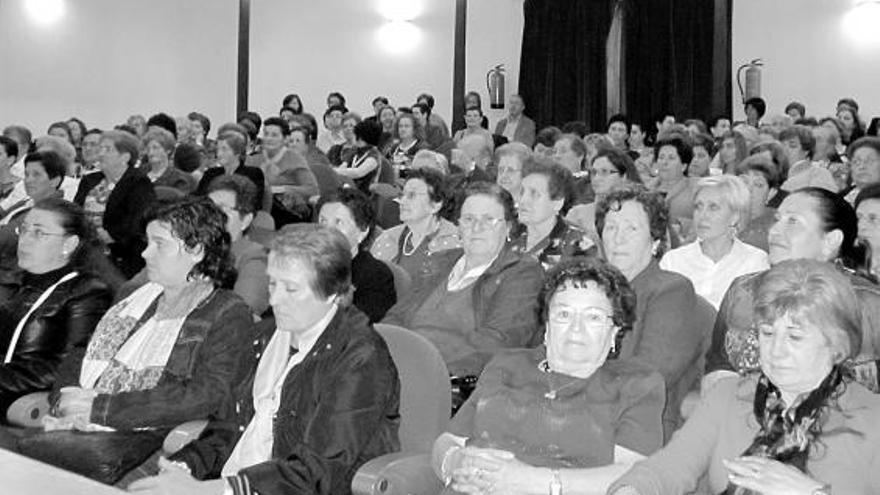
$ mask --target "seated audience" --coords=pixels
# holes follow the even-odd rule
[[[841,135],[842,144],[848,146],[865,135],[865,125],[859,116],[859,111],[858,107],[845,103],[838,106],[836,117],[840,123],[842,128]]]
[[[591,187],[596,197],[596,201],[583,204],[574,205],[566,215],[565,219],[589,233],[596,233],[595,218],[596,204],[617,186],[629,183],[641,183],[641,179],[633,162],[628,154],[613,148],[606,148],[598,152],[591,164],[589,178]]]
[[[766,252],[769,251],[768,238],[768,232],[770,228],[776,221],[776,208],[769,206],[769,200],[777,194],[780,183],[777,169],[771,160],[765,156],[751,155],[744,160],[737,166],[737,176],[742,180],[749,190],[749,210],[748,219],[744,227],[739,233],[738,238],[743,242],[758,248]]]
[[[206,197],[180,200],[157,208],[148,216],[147,233],[148,243],[144,253],[150,282],[113,306],[99,322],[83,356],[71,356],[82,360],[80,373],[58,379],[55,385],[50,416],[45,419],[46,428],[53,430],[71,429],[103,435],[117,435],[146,453],[158,449],[169,429],[185,421],[208,418],[227,418],[233,413],[232,392],[250,371],[250,355],[242,352],[253,340],[250,312],[238,296],[217,287],[227,284],[233,272],[225,214]],[[83,441],[54,444],[50,461],[66,465],[94,462],[95,456],[82,451],[95,444]],[[25,454],[44,457],[26,448],[42,435],[38,433],[19,444]],[[113,459],[114,463],[133,461]],[[87,471],[101,471],[97,466]]]
[[[846,196],[847,200],[853,203],[860,190],[871,185],[880,183],[880,138],[876,137],[863,137],[851,144],[848,150],[848,155],[853,185],[852,189]],[[880,252],[876,253],[880,258]]]
[[[416,103],[411,108],[412,114],[417,120],[424,133],[425,138],[425,142],[427,149],[436,150],[442,146],[449,138],[449,132],[445,123],[435,123],[430,106],[426,103]]]
[[[568,223],[563,217],[571,201],[573,180],[569,171],[549,159],[530,159],[524,164],[522,186],[523,192],[517,208],[518,224],[510,236],[510,247],[512,251],[533,257],[542,264],[545,270],[568,258],[597,253],[598,238],[594,239],[578,227]]]
[[[728,129],[721,137],[718,151],[711,167],[719,169],[724,173],[729,174],[734,174],[737,166],[748,154],[748,146],[745,138],[742,133]],[[717,167],[714,163],[717,162]]]
[[[815,140],[810,129],[805,126],[796,125],[783,130],[779,136],[779,140],[784,146],[788,156],[789,166],[786,179],[781,186],[782,190],[790,192],[806,187],[821,187],[833,192],[837,192],[837,184],[829,171],[812,163],[812,155],[815,144]]]
[[[710,165],[716,153],[714,140],[709,134],[698,134],[693,137],[693,158],[686,171],[686,175],[691,178],[698,178],[710,175],[711,170]],[[715,176],[721,173],[721,169],[716,169]]]
[[[128,490],[144,495],[220,493],[279,495],[294,493],[350,494],[353,475],[365,461],[398,450],[399,400],[400,380],[384,340],[372,329],[363,313],[345,305],[350,286],[351,248],[339,232],[322,226],[304,224],[288,226],[275,238],[268,262],[275,322],[259,333],[255,352],[261,357],[254,376],[236,398],[235,418],[211,421],[201,437],[166,460],[160,460],[161,475],[133,483]]]
[[[395,121],[393,134],[395,138],[386,155],[389,160],[401,171],[401,175],[409,168],[416,153],[423,149],[427,149],[424,141],[423,130],[419,121],[412,114],[401,112]]]
[[[263,126],[262,153],[248,157],[245,165],[259,168],[264,174],[268,190],[264,197],[263,210],[270,212],[279,227],[288,223],[300,221],[308,221],[311,217],[311,211],[307,200],[319,193],[317,181],[303,156],[296,151],[285,146],[284,140],[290,132],[286,122],[278,117],[267,118]]]
[[[296,127],[292,127],[288,137],[287,146],[292,149],[299,152],[306,160],[308,165],[315,177],[318,184],[320,197],[331,194],[339,188],[342,180],[335,172],[327,157],[314,146],[308,128],[297,125]],[[310,197],[310,203],[315,197]]]
[[[432,169],[417,169],[410,173],[403,186],[403,190],[399,199],[401,224],[384,231],[373,242],[371,253],[378,259],[395,263],[406,271],[414,281],[434,274],[438,269],[436,263],[437,255],[444,251],[461,248],[458,228],[440,215],[449,199],[443,175]]]
[[[696,241],[667,252],[662,258],[659,265],[662,269],[682,274],[690,280],[697,294],[710,302],[717,310],[730,284],[741,275],[763,271],[769,268],[767,252],[738,240],[738,233],[742,231],[749,219],[749,190],[742,180],[734,176],[722,175],[699,179],[695,189],[693,222]]]
[[[500,120],[496,126],[494,134],[506,137],[510,143],[519,142],[530,148],[535,144],[536,132],[535,122],[524,114],[525,106],[522,96],[517,94],[511,94],[508,99],[508,116]]]
[[[692,227],[696,179],[692,179],[685,176],[686,168],[693,158],[692,146],[682,137],[675,135],[669,137],[658,140],[654,148],[654,158],[660,181],[656,189],[664,198],[668,209],[670,226],[675,236],[673,243],[677,241],[684,242],[693,239],[694,232]]]
[[[588,162],[586,161],[587,149],[583,141],[574,134],[563,134],[555,140],[553,159],[571,172],[574,178],[574,188],[572,205],[587,204],[594,201],[595,195],[590,185],[589,172],[587,168]]]
[[[555,143],[563,134],[559,128],[554,126],[550,126],[542,129],[537,133],[533,150],[538,155],[542,155],[549,158],[553,158],[555,154]]]
[[[254,208],[259,211],[264,206],[265,182],[265,176],[260,168],[245,165],[245,155],[247,143],[245,135],[235,132],[228,131],[219,135],[216,142],[217,154],[217,166],[206,169],[197,187],[196,194],[205,195],[209,186],[214,179],[220,176],[240,175],[250,180],[256,187],[255,203]]]
[[[139,139],[124,131],[107,131],[102,135],[99,152],[99,171],[82,177],[74,202],[82,206],[97,229],[99,239],[108,245],[111,259],[125,277],[132,277],[145,265],[141,253],[145,248],[143,219],[146,211],[155,200],[153,185],[147,177],[134,168],[139,156]]]
[[[666,385],[666,404],[663,415],[664,437],[666,442],[681,423],[680,404],[687,392],[697,385],[701,372],[696,365],[702,356],[705,330],[698,327],[697,317],[692,310],[697,304],[697,297],[690,281],[681,275],[660,269],[657,259],[662,255],[668,227],[668,209],[659,194],[647,191],[642,186],[630,185],[612,191],[597,205],[596,226],[601,236],[607,260],[622,272],[630,283],[637,296],[636,319],[632,335],[625,340],[621,349],[621,358],[635,358],[644,361],[662,374]]]
[[[514,199],[515,204],[518,204],[522,193],[522,180],[523,164],[531,158],[532,154],[531,150],[522,143],[513,142],[500,146],[495,150],[494,161],[497,171],[497,176],[496,180],[497,184],[508,191]]]
[[[662,447],[663,435],[661,418],[665,397],[662,377],[648,366],[637,361],[616,359],[634,323],[636,307],[635,294],[622,274],[607,263],[595,259],[577,258],[560,263],[548,276],[540,298],[544,333],[544,347],[503,351],[485,367],[475,391],[434,444],[432,466],[440,478],[459,493],[547,493],[578,493],[587,487],[598,494],[634,463]]]
[[[170,160],[175,151],[176,142],[170,132],[163,129],[153,129],[146,133],[143,140],[147,162],[146,175],[156,187],[164,186],[176,189],[185,194],[192,192],[197,187],[194,178],[189,174],[176,168]]]
[[[462,249],[446,250],[432,255],[437,259],[438,269],[428,277],[416,279],[412,287],[387,314],[384,322],[403,326],[419,333],[435,344],[446,362],[451,374],[459,377],[478,376],[486,363],[501,349],[523,347],[532,340],[537,329],[536,303],[543,273],[538,262],[512,252],[506,245],[506,239],[515,220],[515,213],[512,199],[507,191],[494,184],[478,182],[470,186],[465,192],[458,220]]]
[[[331,165],[338,166],[350,161],[357,148],[356,139],[354,132],[354,127],[362,121],[361,117],[357,113],[349,112],[342,116],[342,134],[345,139],[343,143],[335,144],[327,151],[326,155]]]
[[[871,249],[871,265],[870,270],[872,275],[876,278],[880,278],[880,184],[874,184],[861,189],[854,203],[854,207],[858,221],[858,235],[867,242]]]
[[[805,188],[788,195],[778,209],[776,222],[769,231],[769,261],[772,266],[789,259],[809,259],[831,262],[845,274],[851,283],[861,309],[862,347],[852,350],[858,358],[852,367],[861,384],[873,390],[879,390],[875,362],[880,352],[880,290],[868,272],[863,241],[857,240],[857,217],[851,206],[839,196],[821,188]],[[755,324],[754,301],[760,278],[758,273],[738,277],[731,285],[721,304],[714,327],[711,345],[706,357],[706,374],[701,385],[703,394],[707,393],[720,378],[738,373],[746,374],[759,368],[758,345],[758,332]]]
[[[226,228],[231,240],[230,250],[233,258],[236,277],[232,290],[241,297],[255,316],[263,315],[269,307],[268,277],[266,273],[267,261],[267,252],[263,246],[249,239],[246,235],[256,213],[256,186],[248,179],[239,175],[224,175],[214,179],[208,187],[207,196],[227,215]]]
[[[342,121],[344,115],[348,111],[343,105],[330,105],[325,111],[323,115],[323,122],[326,130],[319,132],[316,142],[316,146],[325,154],[335,145],[342,144],[346,141],[343,130]]]
[[[757,346],[761,349],[757,373],[721,380],[707,395],[666,447],[634,467],[615,482],[608,491],[610,495],[692,493],[701,485],[706,493],[821,494],[836,493],[877,493],[880,489],[880,475],[876,460],[880,451],[880,431],[876,418],[880,411],[880,398],[847,377],[845,361],[857,356],[862,345],[861,312],[849,281],[831,265],[811,259],[781,262],[760,277],[753,306],[757,328]]]
[[[0,354],[4,357],[0,369],[0,417],[5,418],[7,408],[17,399],[26,394],[51,388],[60,373],[76,373],[90,337],[96,325],[111,304],[112,291],[88,265],[91,250],[95,249],[94,230],[80,207],[59,198],[47,198],[39,201],[25,213],[17,228],[17,271],[3,285],[4,296],[0,306]],[[62,367],[61,362],[74,364]]]
[[[481,123],[483,116],[482,110],[479,107],[474,106],[466,108],[464,115],[465,127],[455,133],[453,139],[456,143],[466,136],[479,136],[486,140],[490,147],[494,150],[494,141],[490,132],[482,127]]]
[[[380,178],[383,159],[377,147],[381,134],[381,127],[378,123],[371,121],[365,121],[357,123],[353,130],[356,148],[348,161],[335,168],[336,173],[353,181],[356,187],[366,194],[369,194],[369,186]]]
[[[372,256],[366,246],[371,239],[375,225],[375,215],[370,198],[355,188],[343,188],[336,193],[327,197],[322,197],[317,206],[319,224],[337,229],[346,237],[351,248],[351,283],[354,287],[353,298],[353,305],[367,315],[371,323],[381,320],[390,307],[394,305],[398,297],[395,290],[393,273],[386,264]]]

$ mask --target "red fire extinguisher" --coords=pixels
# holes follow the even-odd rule
[[[739,67],[737,71],[737,82],[742,99],[743,103],[750,98],[756,97],[760,97],[761,91],[761,68],[764,65],[762,59],[755,59],[750,62]],[[741,74],[745,69],[745,89],[743,86]]]
[[[487,85],[490,103],[490,108],[495,109],[503,109],[505,101],[505,93],[504,82],[505,84],[504,68],[504,64],[499,64],[487,73]]]

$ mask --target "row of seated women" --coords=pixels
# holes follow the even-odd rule
[[[488,445],[504,446],[507,452],[515,448],[525,448],[525,453],[513,452],[518,460],[525,461],[534,456],[535,459],[548,455],[548,450],[554,456],[565,449],[560,446],[565,444],[555,442],[543,446],[534,444],[546,441],[543,435],[536,434],[530,442],[516,436],[540,432],[540,425],[514,424],[518,422],[512,419],[513,423],[503,426],[506,420],[503,417],[505,412],[511,411],[510,405],[501,405],[494,414],[500,414],[500,419],[482,422],[477,417],[467,420],[469,414],[475,414],[471,409],[480,402],[485,390],[493,391],[493,387],[500,387],[499,390],[508,385],[511,378],[519,375],[502,372],[493,375],[493,365],[501,366],[502,369],[506,360],[511,360],[509,366],[522,367],[522,360],[534,361],[535,368],[523,367],[524,370],[534,370],[529,372],[524,371],[524,377],[514,379],[513,383],[522,385],[525,390],[530,382],[533,386],[547,387],[547,390],[538,389],[541,394],[535,395],[537,392],[529,391],[530,398],[553,403],[557,398],[564,399],[569,396],[563,391],[574,393],[576,390],[585,390],[580,388],[591,381],[588,380],[583,383],[567,379],[572,377],[586,378],[591,375],[586,373],[586,377],[582,370],[570,371],[575,369],[565,364],[566,359],[577,361],[577,355],[593,363],[588,368],[598,369],[608,352],[621,353],[620,366],[623,371],[618,370],[614,372],[625,375],[627,383],[633,383],[614,392],[606,390],[602,393],[613,393],[615,407],[621,407],[616,414],[635,414],[638,418],[638,432],[654,431],[646,436],[634,434],[635,438],[629,440],[620,440],[622,449],[615,447],[618,444],[606,442],[612,452],[617,452],[617,456],[611,459],[635,459],[635,453],[647,454],[661,444],[663,436],[660,415],[664,407],[664,396],[658,392],[663,390],[662,378],[657,374],[657,367],[641,360],[629,361],[626,357],[627,339],[622,339],[623,333],[610,332],[613,326],[619,325],[624,330],[634,323],[638,330],[640,313],[638,309],[638,290],[634,291],[637,296],[635,303],[632,299],[632,293],[623,292],[622,300],[613,304],[623,304],[622,308],[628,308],[619,310],[621,315],[627,315],[628,320],[615,320],[608,313],[617,315],[618,310],[608,311],[614,297],[608,298],[609,291],[606,288],[603,300],[597,296],[595,288],[588,281],[593,280],[597,285],[601,279],[596,274],[592,278],[586,275],[571,275],[578,271],[574,268],[577,264],[563,264],[559,268],[559,273],[564,275],[552,275],[547,279],[555,282],[547,282],[546,287],[551,287],[560,293],[545,293],[538,299],[544,301],[547,313],[544,317],[549,328],[553,328],[553,324],[562,324],[560,327],[574,330],[574,337],[564,337],[560,342],[553,344],[554,333],[552,331],[546,334],[546,350],[527,351],[525,354],[516,350],[511,354],[502,354],[486,370],[477,391],[470,404],[465,404],[460,415],[461,426],[453,426],[453,433],[459,437],[472,435],[481,438],[481,441],[486,441]],[[174,349],[169,356],[166,356],[167,360],[158,364],[153,360],[152,365],[163,369],[157,375],[149,373],[150,366],[142,369],[132,369],[130,366],[134,366],[125,360],[125,348],[140,339],[157,338],[160,335],[170,336],[159,331],[157,327],[168,325],[167,323],[162,324],[164,317],[150,318],[144,323],[140,311],[168,311],[168,316],[190,314],[183,323],[184,328],[177,328],[182,333],[191,315],[186,308],[191,308],[193,303],[187,303],[188,297],[174,299],[175,303],[168,307],[167,299],[161,299],[166,290],[176,288],[180,289],[179,284],[186,284],[186,293],[199,300],[204,297],[206,292],[211,294],[221,294],[205,285],[193,284],[184,274],[189,273],[188,267],[191,269],[196,266],[196,261],[206,254],[206,247],[209,245],[196,242],[194,246],[189,246],[180,237],[187,237],[181,233],[186,231],[185,226],[189,225],[191,229],[192,224],[183,223],[175,227],[173,212],[180,215],[188,209],[177,205],[165,214],[172,217],[164,221],[152,221],[148,224],[149,246],[143,256],[147,259],[151,280],[156,280],[159,286],[154,288],[152,294],[142,294],[143,301],[141,305],[153,306],[147,309],[141,308],[135,301],[140,298],[137,296],[155,283],[146,286],[109,311],[93,336],[92,342],[86,350],[79,372],[78,387],[60,389],[58,403],[54,421],[50,422],[53,428],[76,428],[91,431],[99,426],[110,426],[118,430],[136,427],[137,425],[149,424],[150,419],[156,421],[156,424],[149,425],[158,429],[160,424],[166,428],[174,424],[174,421],[185,419],[186,413],[180,412],[180,410],[186,409],[184,402],[173,404],[178,407],[170,407],[169,404],[161,404],[161,394],[156,389],[162,390],[167,387],[173,388],[182,384],[174,382],[172,371],[167,368],[178,362],[180,358],[174,359]],[[440,471],[444,473],[444,477],[449,477],[455,483],[460,485],[459,488],[467,490],[467,483],[476,484],[484,488],[497,484],[499,479],[508,479],[508,476],[494,477],[493,466],[501,470],[504,466],[500,460],[511,461],[513,458],[510,453],[478,451],[475,455],[476,460],[466,461],[468,451],[450,450],[456,446],[453,445],[449,449],[443,449],[443,461],[441,461]],[[638,190],[633,191],[620,191],[612,194],[611,202],[617,205],[605,211],[607,207],[600,207],[599,213],[604,238],[611,238],[609,235],[615,229],[627,230],[631,232],[638,232],[641,225],[642,232],[649,232],[649,217],[647,209],[643,204],[654,201],[656,205],[660,223],[665,213],[661,202],[658,202],[658,197]],[[46,230],[40,231],[44,239],[47,235],[56,234],[67,241],[79,241],[71,236],[61,235],[60,229],[59,232],[53,232],[54,228],[59,226],[57,218],[50,214],[50,221],[32,226],[31,223],[26,223],[25,231],[30,232],[22,238],[25,242],[37,235],[37,226]],[[846,352],[836,351],[828,356],[835,356],[835,360],[841,356],[852,357],[858,353],[854,350],[862,347],[863,337],[860,329],[855,335],[851,330]],[[488,193],[473,193],[468,199],[476,199],[490,202],[486,211],[478,208],[472,211],[463,206],[462,215],[473,213],[474,215],[483,211],[490,212],[495,208],[494,213],[501,215],[501,205],[496,202],[493,206],[492,202],[495,199]],[[586,345],[577,339],[585,337],[582,334],[585,328],[600,328],[604,324],[609,333],[596,342],[601,342],[601,348],[598,343],[594,345]],[[492,433],[468,433],[468,421],[472,421],[476,428],[480,428],[479,425],[500,425],[502,438],[499,444],[493,444]],[[606,264],[601,271],[617,285],[625,287],[629,286],[627,270],[623,269],[619,271]],[[138,405],[138,411],[145,408],[147,411],[155,411],[159,418],[149,418],[149,415],[141,414],[137,418],[126,418],[124,413],[127,400],[131,400]],[[216,230],[222,232],[225,225],[222,220],[224,218],[216,212],[219,209],[209,202],[187,204],[186,206],[193,209],[197,205],[208,210],[214,210],[214,222],[210,222]],[[569,475],[578,476],[586,473],[563,471],[555,475],[550,469],[547,474],[552,478],[549,483],[565,484],[567,482],[577,486],[577,478],[569,479]],[[120,342],[118,335],[115,339],[107,337],[107,354],[99,352],[100,346],[97,343],[105,339],[101,339],[103,332],[111,332],[118,328],[123,335],[128,334],[132,337],[128,341]],[[41,440],[47,441],[39,436],[18,439],[17,443],[25,452],[38,452]],[[157,431],[137,432],[137,444],[148,445],[150,441],[157,442]],[[630,210],[634,214],[634,224],[625,229],[621,229],[621,224],[614,223],[625,219],[613,216]],[[782,379],[785,378],[785,371],[801,378],[804,370],[792,371],[792,364],[785,362],[776,365],[781,369]],[[285,316],[294,319],[298,317],[299,311],[296,310],[290,311],[298,306],[287,307],[280,305],[276,309],[278,311],[285,311],[284,317],[279,315],[277,317],[283,319]],[[477,225],[477,231],[485,231],[492,223],[488,212],[485,217],[478,217],[477,222],[484,225]],[[156,342],[146,347],[136,346],[129,351],[136,354],[130,358],[143,358],[143,356],[138,356],[138,350],[143,353],[147,349],[156,348]],[[123,393],[125,386],[136,386],[139,384],[147,389],[142,390],[143,394]],[[239,317],[238,324],[231,323],[231,327],[247,327],[247,309],[240,312],[244,318]],[[202,212],[202,219],[195,215],[191,218],[185,219],[191,222],[198,219],[197,225],[203,225],[211,212]],[[136,327],[140,324],[149,328],[151,324],[155,325],[151,331],[137,331],[135,328],[126,329],[126,320],[129,320],[128,324]],[[238,348],[246,348],[252,332],[244,332],[243,342],[238,342]],[[819,280],[833,278],[834,271],[828,273],[823,272],[812,277]],[[619,427],[593,428],[591,431],[603,431],[607,435],[609,431],[622,431]],[[84,441],[81,434],[68,444],[68,448],[74,448],[73,445],[81,445]],[[780,318],[792,316],[788,313],[796,309],[786,305],[784,313],[776,315]],[[529,478],[539,485],[539,481],[546,481],[546,477],[541,480],[539,473],[534,473]],[[758,342],[761,343],[762,336],[774,333],[761,327],[761,332],[758,334]],[[803,361],[814,368],[817,361],[814,355]],[[862,325],[858,318],[859,307],[853,313],[857,330]],[[541,352],[546,352],[547,362],[539,367],[537,364],[540,361]],[[219,320],[226,323],[235,322],[235,319],[226,314]],[[113,412],[120,412],[119,423],[110,422]],[[796,326],[787,321],[780,331],[792,331],[791,328]],[[608,449],[603,453],[592,454],[607,461],[609,457]],[[214,413],[207,409],[198,410],[200,414],[206,414],[210,417],[222,413]],[[199,365],[209,366],[217,363],[194,361],[193,364],[197,369]],[[127,319],[116,313],[124,312],[127,308],[134,313],[126,315]],[[42,206],[35,208],[28,216],[40,214]],[[647,257],[644,252],[641,256],[646,257],[650,265],[653,253],[647,251]],[[802,287],[805,283],[799,280],[792,285],[785,287]],[[144,400],[144,396],[152,396],[148,407],[147,404],[137,400]],[[575,428],[583,427],[582,421],[571,421]],[[805,301],[813,302],[817,298],[812,292]],[[859,390],[855,382],[846,382],[853,390]],[[220,244],[222,244],[223,235],[216,235],[209,240],[214,241],[220,236]],[[197,443],[193,449],[205,449],[205,445]],[[830,474],[822,480],[834,480],[836,484],[836,478]],[[575,296],[567,299],[562,295],[571,290],[571,295]],[[618,394],[624,389],[628,395],[623,399]],[[843,289],[852,291],[851,284],[845,283]],[[847,298],[847,293],[843,295],[844,300],[855,301],[855,297]],[[346,256],[351,257],[350,249],[346,243]],[[147,377],[152,376],[159,381],[151,383]],[[97,390],[94,387],[101,387],[102,381],[107,389]],[[761,363],[763,371],[770,373],[763,362]],[[195,383],[186,383],[186,388],[195,387]],[[838,314],[822,309],[822,314]],[[219,372],[217,369],[210,375],[213,379]],[[781,389],[785,384],[772,382]],[[673,448],[675,438],[684,434],[681,433],[673,439],[673,443],[667,449]],[[599,417],[608,417],[604,413],[595,413]],[[461,465],[449,471],[461,459]],[[608,250],[622,256],[619,250]],[[564,436],[558,438],[579,438],[575,436]],[[54,449],[59,448],[56,442],[51,444]],[[596,314],[598,310],[605,311],[604,315]],[[438,445],[442,445],[442,441],[450,440],[447,438],[438,441]],[[581,307],[576,304],[587,303],[590,305]],[[825,342],[824,337],[819,334],[820,342]],[[579,319],[583,316],[589,319],[585,322]],[[559,352],[564,357],[559,358],[554,353]],[[163,383],[162,379],[172,380],[170,383]],[[154,400],[158,401],[154,410],[152,406]],[[618,463],[625,467],[628,464],[624,461]],[[27,264],[28,256],[21,257]],[[612,195],[618,194],[620,197],[615,200]],[[742,434],[734,437],[741,441]],[[812,390],[795,390],[796,393]],[[521,403],[514,401],[517,406],[523,407]],[[453,424],[456,425],[459,422],[459,416]],[[516,472],[527,472],[520,469],[515,469]],[[153,482],[141,482],[149,486]],[[126,400],[119,400],[117,396],[124,397]],[[201,360],[208,356],[200,354]],[[539,414],[541,421],[547,419]],[[514,400],[509,397],[503,399],[508,401]],[[604,462],[597,460],[595,462],[601,465]],[[787,483],[791,481],[789,478],[782,481]],[[641,405],[648,404],[643,411]],[[570,404],[566,410],[572,412]],[[626,424],[631,420],[620,420]],[[112,393],[115,385],[117,394]],[[770,275],[763,275],[762,281]],[[214,356],[215,359],[222,359],[221,356]],[[212,383],[218,384],[218,380],[212,380]],[[582,448],[582,441],[576,444]],[[193,339],[183,339],[191,343]],[[233,378],[229,383],[237,383]],[[622,434],[621,439],[626,438],[626,434]],[[161,225],[167,222],[168,228]],[[521,418],[522,416],[514,415],[514,418]],[[649,428],[652,423],[654,425],[653,430]],[[128,436],[129,443],[134,440]],[[798,321],[804,326],[803,319]],[[652,243],[654,239],[648,233]],[[66,383],[62,380],[57,385]],[[544,483],[544,490],[549,485]],[[164,266],[162,260],[169,264]],[[565,273],[572,277],[567,279]],[[233,370],[236,360],[233,359]],[[533,461],[539,464],[544,461]],[[615,325],[607,325],[612,321]],[[144,382],[139,381],[141,375]],[[120,409],[114,410],[113,405]],[[590,356],[584,357],[584,352]],[[567,373],[559,370],[569,370]],[[716,390],[717,387],[712,387],[711,390]],[[96,409],[96,403],[101,405]],[[193,466],[187,463],[191,470]],[[835,381],[834,386],[840,385]],[[681,306],[677,306],[679,313]],[[643,398],[639,394],[646,394]],[[152,368],[153,373],[158,371]],[[523,445],[533,444],[530,447]],[[575,464],[577,467],[586,467]],[[630,403],[638,405],[633,407]],[[798,192],[793,197],[800,195]],[[687,425],[682,432],[687,430]],[[200,291],[198,287],[204,287]],[[284,289],[290,291],[290,287]],[[160,294],[158,300],[156,294]],[[230,331],[234,331],[234,328],[230,328]],[[834,361],[832,364],[840,364]],[[604,376],[604,373],[596,376]],[[499,378],[491,378],[499,375]],[[460,225],[462,217],[459,218]],[[531,407],[525,406],[527,410]],[[517,466],[506,466],[516,468]],[[272,277],[272,270],[269,270]],[[627,288],[626,291],[633,291]],[[104,323],[107,323],[105,330]],[[126,421],[133,421],[127,424]],[[700,432],[697,435],[704,435]],[[54,219],[56,223],[51,223]],[[774,327],[775,323],[769,327]],[[204,472],[200,476],[207,474]],[[114,381],[113,376],[117,377]],[[445,468],[441,465],[446,464]],[[633,338],[636,338],[635,332]],[[113,347],[114,345],[122,347]],[[100,355],[103,354],[103,360]],[[697,413],[694,413],[696,419]]]
[[[405,318],[421,318],[430,325],[432,312],[452,326],[424,329],[424,334],[437,344],[455,373],[479,374],[487,362],[503,348],[541,342],[535,315],[529,329],[516,316],[509,322],[496,323],[511,308],[527,319],[537,306],[541,274],[540,264],[527,257],[517,257],[513,247],[506,240],[517,214],[512,196],[499,186],[476,184],[465,192],[460,211],[455,218],[463,250],[448,252],[449,261],[443,266],[428,262],[430,277],[426,277],[389,314],[389,321],[406,322]],[[683,308],[693,308],[696,300],[688,280],[658,269],[656,258],[662,254],[668,231],[666,206],[660,196],[633,187],[610,191],[596,207],[596,230],[601,233],[601,246],[610,262],[631,282],[637,295],[636,323],[633,338],[622,343],[620,351],[624,359],[635,356],[664,375],[668,398],[664,413],[667,439],[680,422],[677,403],[694,386],[700,370],[693,365],[701,354],[704,332]],[[810,198],[794,205],[799,214],[814,213],[803,220],[813,229],[801,238],[802,231],[786,229],[781,222],[770,245],[787,247],[777,252],[778,261],[790,257],[840,258],[854,268],[855,224],[847,204],[835,205],[832,196],[805,189],[802,193]],[[534,174],[526,170],[523,191],[535,196],[550,190],[551,175]],[[427,180],[407,180],[402,202],[430,198]],[[446,304],[454,305],[464,291],[470,291],[471,306],[457,306],[470,310],[444,313]],[[402,234],[400,251],[426,247],[431,242],[414,244]],[[336,219],[329,210],[323,220],[344,232],[344,217]],[[551,205],[543,223],[554,224],[562,210]],[[88,403],[89,399],[69,390],[74,412],[78,403]],[[347,245],[356,246],[364,240],[354,235]],[[530,199],[523,193],[519,202],[528,205]],[[526,179],[536,175],[541,178],[536,184]],[[41,238],[51,237],[51,231],[43,230]],[[818,252],[808,250],[817,245],[825,246]],[[421,325],[410,325],[415,331],[423,331]],[[528,284],[530,271],[536,284]],[[799,192],[790,196],[786,201],[800,197]],[[513,329],[508,336],[507,325]]]

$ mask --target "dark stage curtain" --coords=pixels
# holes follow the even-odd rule
[[[539,129],[547,125],[561,125],[567,121],[584,120],[593,131],[604,132],[606,116],[606,42],[611,22],[613,0],[525,0],[524,5],[524,23],[519,84],[519,91],[523,96],[527,106],[526,113],[535,120]]]
[[[625,90],[626,113],[637,122],[652,123],[651,118],[659,111],[672,111],[680,120],[693,117],[707,119],[716,114],[731,115],[731,75],[730,24],[731,0],[626,0],[624,54],[626,71]]]

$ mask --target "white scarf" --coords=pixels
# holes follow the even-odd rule
[[[334,304],[324,317],[323,317],[301,336],[297,353],[290,357],[290,351],[293,338],[291,332],[278,329],[268,343],[258,364],[253,385],[253,395],[254,415],[223,468],[222,477],[235,476],[240,470],[271,459],[274,442],[273,428],[274,418],[280,405],[283,385],[289,372],[307,357],[315,343],[337,313],[338,305]]]

